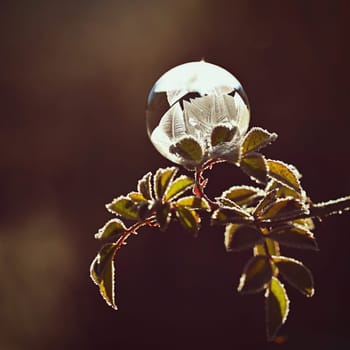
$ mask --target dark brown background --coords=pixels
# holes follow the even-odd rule
[[[148,230],[131,240],[117,257],[117,299],[120,310],[115,312],[105,305],[88,276],[89,265],[100,245],[92,236],[110,217],[103,206],[114,197],[134,189],[137,181],[145,172],[171,164],[154,150],[146,135],[144,115],[146,97],[154,81],[168,69],[178,64],[203,58],[226,68],[237,76],[247,91],[252,108],[251,125],[261,126],[280,135],[278,141],[266,151],[269,157],[294,163],[304,174],[302,183],[315,202],[350,193],[349,162],[349,53],[350,6],[348,1],[242,1],[187,0],[173,1],[1,1],[0,10],[0,190],[0,346],[1,350],[44,349],[101,349],[105,346],[118,349],[247,349],[279,347],[265,342],[263,295],[240,297],[235,291],[240,273],[248,254],[225,254],[221,229],[204,229],[196,241],[174,224],[166,234]],[[330,218],[317,226],[316,232],[321,249],[320,253],[285,251],[304,261],[314,272],[317,290],[314,298],[307,300],[289,287],[292,307],[287,325],[281,332],[289,337],[284,349],[300,349],[306,344],[319,349],[349,349],[348,327],[350,323],[349,231],[350,215]],[[231,184],[246,180],[238,170],[222,165],[214,170],[208,193],[215,196]]]

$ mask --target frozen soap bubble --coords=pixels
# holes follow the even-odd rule
[[[173,162],[184,166],[189,169],[194,169],[211,159],[224,159],[229,161],[236,162],[239,156],[239,149],[241,140],[248,128],[250,116],[248,99],[239,81],[228,71],[216,65],[201,61],[186,63],[175,67],[169,70],[156,81],[149,94],[147,104],[146,119],[148,135],[156,149],[166,158]]]

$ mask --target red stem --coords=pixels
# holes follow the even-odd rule
[[[208,169],[212,169],[213,165],[220,162],[222,162],[225,160],[217,159],[212,159],[202,165],[201,167],[196,169],[195,174],[195,185],[193,191],[196,196],[200,198],[204,198],[209,204],[212,211],[218,208],[220,206],[215,202],[213,201],[205,194],[204,189],[207,185],[208,179],[203,177],[203,172]]]
[[[113,260],[116,253],[126,242],[126,241],[131,234],[137,234],[136,230],[137,231],[140,228],[147,225],[150,226],[154,226],[153,222],[154,218],[152,215],[151,217],[150,217],[143,221],[138,222],[131,226],[126,230],[123,233],[116,243],[115,248],[113,255]]]

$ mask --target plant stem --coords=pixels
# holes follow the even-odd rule
[[[152,225],[152,223],[154,218],[153,216],[148,218],[143,221],[138,222],[133,225],[126,230],[125,230],[121,236],[117,241],[115,245],[115,251],[114,249],[113,260],[116,253],[122,246],[126,244],[126,241],[130,235],[135,234],[137,234],[137,230],[142,227],[148,225]]]
[[[208,197],[204,191],[204,189],[207,185],[208,179],[204,178],[203,176],[203,172],[208,169],[211,169],[213,165],[217,163],[222,162],[223,161],[219,159],[212,159],[204,164],[199,168],[196,169],[194,179],[195,177],[195,184],[194,191],[193,191],[196,196],[200,198],[204,198],[209,204],[212,211],[218,208],[219,206],[218,204],[213,201]]]
[[[328,201],[326,202],[322,202],[314,204],[310,207],[310,211],[311,217],[323,218],[332,215],[341,214],[345,211],[349,211],[350,209],[350,196],[347,196],[333,200]]]

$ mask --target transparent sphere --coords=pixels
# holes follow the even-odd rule
[[[248,99],[239,81],[228,71],[218,66],[202,61],[182,64],[171,69],[161,76],[152,87],[147,100],[146,121],[148,134],[153,145],[164,157],[177,164],[181,164],[189,169],[194,169],[210,159],[219,158],[235,162],[239,156],[240,141],[248,128],[250,117],[249,104]]]

